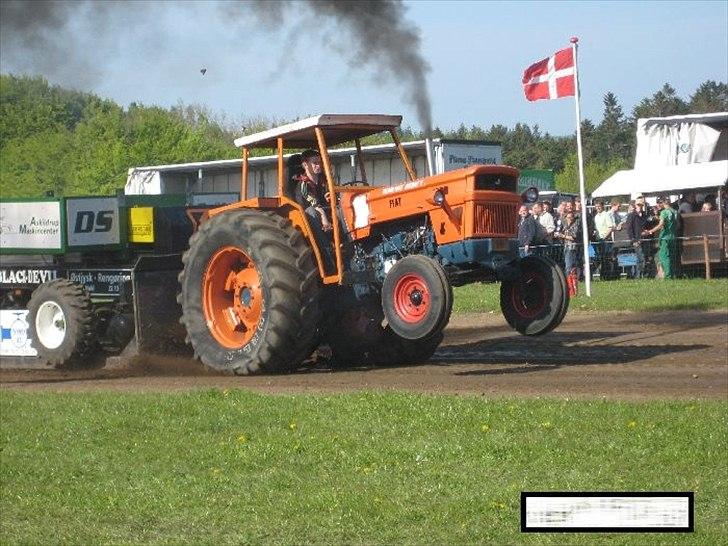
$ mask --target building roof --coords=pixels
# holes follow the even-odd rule
[[[714,124],[723,124],[728,122],[728,112],[718,112],[715,113],[679,115],[663,117],[641,118],[638,119],[638,128],[644,125],[665,124],[677,124],[689,122],[695,123]]]
[[[325,130],[326,142],[328,147],[381,132],[400,125],[402,117],[397,115],[365,114],[322,114],[251,135],[239,138],[234,141],[235,145],[239,147],[273,148],[277,147],[277,139],[283,137],[287,148],[317,148],[317,141],[314,129],[319,126]]]
[[[127,170],[129,175],[135,172],[145,172],[152,171],[180,173],[194,172],[200,169],[206,172],[217,170],[226,170],[231,168],[240,169],[242,165],[242,158],[219,160],[183,163],[132,167]],[[382,154],[397,154],[396,147],[392,142],[383,144],[373,145],[361,147],[367,156]],[[277,155],[249,157],[250,165],[275,165],[277,161]],[[334,157],[356,153],[356,147],[328,149],[329,156]],[[455,141],[436,138],[431,141],[436,144],[443,142],[459,142],[471,144],[501,145],[497,142],[483,141]],[[424,148],[425,144],[424,140],[402,142],[402,145],[406,150]],[[284,159],[294,154],[290,153],[284,155]]]
[[[719,187],[725,184],[728,179],[728,160],[672,166],[666,166],[632,170],[619,171],[606,180],[592,193],[592,197],[607,197],[638,194],[651,195],[671,193]]]

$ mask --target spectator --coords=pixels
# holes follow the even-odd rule
[[[683,195],[683,196],[679,203],[678,212],[681,214],[697,212],[698,208],[696,201],[696,197],[694,193],[688,193]]]
[[[556,215],[551,202],[546,200],[542,202],[542,203],[544,211],[549,213],[555,221],[556,219]]]
[[[613,240],[613,232],[622,229],[618,212],[620,205],[620,201],[616,198],[611,201],[611,206],[609,211],[605,211],[603,202],[601,202],[601,211],[596,216],[595,220],[596,228],[600,240]],[[597,207],[600,202],[597,202]]]
[[[669,279],[674,278],[674,267],[676,247],[677,213],[671,208],[668,198],[658,198],[658,205],[660,208],[659,221],[657,226],[643,233],[652,235],[659,232],[659,260],[662,267],[663,275],[665,279]]]
[[[646,218],[646,214],[644,210],[645,204],[643,199],[636,199],[634,202],[634,209],[627,217],[625,221],[625,229],[628,236],[633,247],[636,258],[636,264],[633,271],[633,278],[641,278],[644,270],[645,260],[641,239],[642,234],[645,230]]]
[[[536,245],[537,229],[537,222],[529,212],[528,208],[523,204],[519,209],[520,220],[518,226],[519,253],[521,257],[532,255],[532,248]]]
[[[705,201],[703,204],[701,211],[702,212],[710,212],[714,210],[714,208],[712,204],[708,201]]]
[[[579,240],[579,223],[577,222],[573,211],[568,211],[564,219],[564,228],[562,232],[558,234],[558,238],[564,241],[564,271],[567,275],[578,276],[578,271],[574,271],[579,268],[579,256],[577,250],[577,243]]]
[[[597,212],[594,222],[595,224],[596,238],[601,244],[599,245],[601,257],[600,264],[600,276],[604,279],[610,279],[615,277],[618,273],[618,268],[616,258],[616,251],[613,244],[615,231],[620,229],[618,212],[620,204],[619,199],[613,199],[611,202],[610,210],[606,211],[602,200],[598,200],[595,204],[595,209]]]
[[[555,230],[555,224],[552,215],[545,211],[542,203],[534,203],[532,212],[539,224],[539,230],[540,242],[551,244],[553,239],[553,234]]]
[[[561,201],[558,205],[554,215],[555,225],[555,233],[562,231],[562,226],[565,210],[566,205],[564,201]]]

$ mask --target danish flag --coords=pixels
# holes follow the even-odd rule
[[[535,101],[541,99],[555,99],[575,95],[574,70],[574,50],[570,47],[558,51],[552,56],[534,63],[525,70],[522,81],[526,100]]]

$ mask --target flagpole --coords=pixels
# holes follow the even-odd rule
[[[572,45],[574,65],[575,106],[576,118],[577,150],[578,155],[581,211],[582,239],[583,247],[584,275],[586,291],[586,296],[591,297],[591,273],[589,257],[589,243],[586,198],[583,163],[580,110],[580,95],[578,75],[577,49],[578,37],[572,37],[570,41]]]

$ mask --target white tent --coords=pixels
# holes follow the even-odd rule
[[[648,169],[622,170],[616,173],[606,180],[592,193],[592,197],[605,197],[629,195],[634,196],[640,194],[646,195],[680,193],[684,190],[692,190],[717,188],[725,184],[728,179],[728,160],[681,165],[653,167]]]

